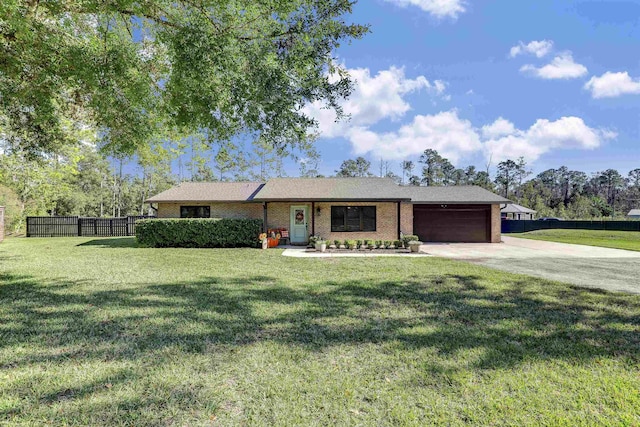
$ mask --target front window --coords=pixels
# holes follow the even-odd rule
[[[331,206],[331,232],[343,232],[376,231],[376,206]]]
[[[180,206],[180,218],[210,218],[210,206]]]

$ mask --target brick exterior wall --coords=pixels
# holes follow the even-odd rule
[[[401,203],[401,230],[403,234],[408,235],[413,235],[413,204],[409,203]]]
[[[398,239],[397,230],[397,207],[395,202],[330,202],[315,202],[314,222],[315,234],[331,240],[346,240],[350,239],[363,240],[394,240]],[[180,218],[180,206],[210,206],[212,218],[242,218],[263,219],[263,209],[261,203],[158,203],[157,218]],[[376,206],[376,232],[331,232],[331,206]],[[268,202],[268,228],[286,228],[290,230],[290,212],[291,206],[307,206],[309,216],[307,224],[307,234],[312,235],[312,203]],[[500,205],[495,203],[491,208],[491,243],[501,243],[501,228]],[[409,203],[401,203],[401,231],[405,234],[413,234],[413,205]],[[0,224],[0,242],[3,235],[3,228]],[[320,207],[320,216],[316,213]]]
[[[211,218],[231,218],[254,219],[263,219],[263,209],[261,203],[204,203],[187,202],[183,203],[158,203],[157,218],[180,218],[180,206],[210,206]]]
[[[315,233],[326,239],[333,240],[347,240],[351,239],[364,240],[394,240],[398,239],[397,211],[397,204],[394,202],[338,202],[324,203],[315,203],[316,211],[319,206],[321,211],[319,217],[316,213],[315,222]],[[376,206],[376,232],[331,232],[331,206]],[[404,232],[405,224],[402,223],[406,218],[406,211],[403,219],[403,211],[401,206],[401,217],[402,231]],[[412,229],[412,223],[413,219],[412,210],[410,210],[411,217],[409,229]]]
[[[307,206],[307,215],[309,216],[307,220],[307,234],[311,236],[311,203],[300,203],[278,202],[269,202],[267,206],[267,220],[268,228],[285,228],[289,231],[291,229],[290,218],[290,214],[291,206]]]
[[[499,204],[492,204],[491,207],[491,243],[501,243],[501,213]]]

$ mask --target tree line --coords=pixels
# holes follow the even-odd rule
[[[135,156],[124,156],[98,148],[95,133],[88,131],[75,134],[77,142],[46,151],[27,150],[13,138],[5,138],[0,131],[0,206],[6,206],[6,228],[9,233],[23,233],[27,216],[54,216],[113,217],[154,214],[144,200],[183,181],[264,181],[275,176],[285,176],[283,161],[288,157],[298,159],[298,152],[276,147],[259,138],[245,147],[240,144],[224,143],[211,147],[200,134],[177,140],[151,144],[138,148]],[[306,158],[320,158],[309,143],[299,145]]]
[[[379,174],[374,174],[371,162],[362,157],[345,160],[335,172],[335,176],[346,177],[387,176],[402,185],[436,186],[459,185],[476,185],[497,193],[517,204],[536,210],[539,217],[560,217],[566,219],[624,219],[629,210],[640,207],[640,168],[632,170],[625,176],[615,169],[608,169],[589,174],[582,171],[571,170],[565,166],[546,170],[532,177],[532,173],[523,158],[505,160],[498,163],[493,178],[489,172],[489,163],[485,170],[478,170],[472,165],[462,168],[457,168],[446,158],[433,149],[426,149],[417,162],[406,160],[398,164],[401,176],[391,171],[389,162],[381,159]]]
[[[277,149],[259,140],[252,143],[244,151],[235,145],[233,151],[226,145],[213,150],[201,139],[193,137],[176,142],[151,145],[137,152],[132,166],[131,159],[109,155],[97,149],[84,134],[84,142],[62,147],[54,152],[42,153],[37,156],[6,139],[0,144],[0,205],[6,205],[7,227],[8,232],[23,232],[25,217],[31,215],[63,215],[109,217],[154,214],[144,200],[183,181],[265,181],[272,177],[287,176],[282,160],[288,156],[298,161],[299,169],[297,175],[303,177],[323,177],[319,170],[320,156],[310,144],[305,152],[297,154]],[[632,170],[625,176],[613,168],[591,174],[562,167],[544,171],[533,177],[523,158],[498,162],[492,177],[487,164],[486,170],[478,170],[473,164],[459,169],[434,149],[426,149],[417,161],[405,160],[395,165],[385,159],[374,165],[363,157],[345,160],[332,175],[338,177],[389,177],[401,185],[437,186],[476,185],[497,193],[517,203],[538,211],[538,216],[555,216],[568,219],[623,218],[630,209],[640,206],[640,168]]]

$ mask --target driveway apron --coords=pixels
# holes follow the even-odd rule
[[[611,291],[620,291],[640,294],[640,252],[552,242],[521,239],[503,235],[501,244],[424,244],[420,250],[431,255],[466,261],[504,271],[559,281],[582,287],[595,288]]]

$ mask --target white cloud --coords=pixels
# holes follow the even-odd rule
[[[356,154],[363,154],[370,153],[376,157],[388,159],[402,159],[420,154],[427,148],[435,149],[443,155],[455,162],[463,155],[479,151],[482,147],[479,136],[469,121],[459,118],[456,109],[432,115],[416,115],[411,123],[402,126],[395,132],[377,133],[365,128],[354,128],[348,136]]]
[[[601,98],[609,98],[618,97],[627,94],[640,94],[640,78],[632,79],[627,72],[619,72],[615,73],[611,72],[607,72],[599,77],[593,77],[585,84],[584,88],[591,91],[592,97],[596,99]]]
[[[553,122],[546,119],[539,119],[527,130],[516,129],[514,125],[503,118],[499,118],[491,125],[483,127],[483,136],[485,129],[499,129],[503,131],[494,133],[493,137],[484,142],[484,149],[487,156],[491,155],[494,161],[498,162],[507,159],[514,159],[522,156],[531,163],[547,152],[557,149],[594,149],[600,146],[604,141],[615,138],[617,134],[609,130],[592,128],[586,125],[580,117],[563,117]],[[505,132],[511,127],[511,132]],[[492,132],[487,132],[488,137]]]
[[[483,152],[488,158],[490,154],[495,162],[524,156],[530,163],[552,150],[567,149],[595,149],[608,140],[616,137],[617,133],[601,128],[590,128],[580,117],[563,117],[554,121],[540,119],[527,129],[519,129],[510,121],[502,117],[493,122],[477,128],[468,120],[460,117],[456,109],[425,115],[415,115],[410,122],[406,122],[392,131],[377,131],[372,129],[373,125],[385,120],[398,121],[412,109],[405,96],[423,90],[430,95],[446,98],[446,84],[441,81],[429,81],[423,76],[407,78],[402,68],[392,67],[374,75],[366,68],[348,70],[355,82],[354,92],[342,105],[345,113],[351,116],[351,120],[335,123],[336,114],[316,103],[305,108],[305,113],[319,121],[320,138],[345,138],[350,142],[355,155],[369,154],[375,158],[392,159],[405,159],[420,155],[427,148],[435,149],[444,156],[455,162],[466,156]]]
[[[321,137],[329,138],[347,135],[352,128],[369,126],[385,119],[397,120],[411,109],[410,104],[404,99],[405,95],[419,91],[424,90],[433,95],[443,96],[446,88],[446,83],[439,80],[431,82],[423,76],[419,76],[414,79],[406,78],[403,68],[391,67],[372,76],[368,68],[349,69],[348,71],[354,81],[354,90],[350,97],[342,103],[343,110],[350,118],[336,123],[336,115],[334,111],[323,107],[319,102],[314,103],[305,108],[304,113],[318,121],[318,130]]]
[[[521,67],[520,72],[527,73],[539,78],[546,79],[570,79],[584,76],[588,71],[584,65],[574,62],[571,52],[564,52],[555,57],[550,63],[542,67],[538,68],[530,64]]]
[[[371,130],[365,127],[352,128],[348,136],[355,154],[360,155],[371,154],[374,158],[395,159],[404,159],[419,155],[427,148],[435,149],[444,156],[455,162],[461,158],[481,151],[496,162],[508,159],[516,159],[521,156],[531,163],[552,150],[569,149],[595,149],[607,140],[615,138],[617,134],[609,130],[588,127],[580,117],[563,117],[555,121],[544,119],[537,120],[530,128],[525,130],[517,129],[513,123],[501,117],[494,122],[479,129],[474,128],[470,121],[460,118],[456,110],[451,110],[431,115],[416,115],[411,123],[401,126],[397,131],[380,133]]]
[[[498,138],[506,135],[510,135],[516,133],[515,125],[509,121],[501,117],[491,124],[483,126],[481,131],[483,138],[487,139]]]
[[[418,7],[424,11],[438,18],[444,18],[448,17],[453,19],[457,19],[458,15],[466,11],[465,5],[465,1],[461,0],[384,0],[386,1],[404,7],[411,5]]]
[[[514,46],[510,49],[510,55],[512,58],[518,56],[518,55],[527,53],[532,54],[539,58],[546,56],[553,48],[553,41],[549,40],[543,40],[539,41],[532,41],[526,44],[520,41],[518,45]]]

